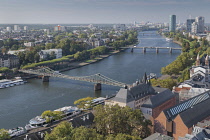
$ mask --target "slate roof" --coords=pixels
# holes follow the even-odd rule
[[[158,133],[155,133],[146,138],[143,140],[173,140],[173,138],[169,136]]]
[[[175,97],[175,93],[174,95],[169,89],[165,89],[161,88],[160,89],[161,92],[158,94],[154,96],[153,96],[145,102],[142,106],[143,107],[151,108],[155,108],[167,101],[174,97]]]
[[[89,112],[91,113],[89,113],[82,115],[76,117],[70,120],[70,122],[71,122],[73,127],[78,127],[83,126],[88,127],[92,124],[93,124],[94,117],[93,113]]]
[[[193,126],[194,124],[198,123],[198,122],[203,120],[209,116],[210,116],[210,92],[208,91],[207,91],[203,93],[187,100],[179,104],[167,109],[163,111],[167,119],[170,121],[176,118],[178,114],[181,118],[185,125],[189,128]]]
[[[151,95],[155,95],[156,93],[152,86],[149,84],[143,83],[139,83],[141,84],[136,85],[133,87],[127,89],[121,88],[119,91],[116,95],[116,96],[111,99],[111,100],[119,102],[127,103],[132,101],[137,100],[146,96]]]

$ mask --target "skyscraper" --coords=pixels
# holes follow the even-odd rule
[[[170,15],[169,29],[170,32],[175,32],[176,26],[176,15]]]
[[[204,25],[204,17],[200,16],[199,16],[195,18],[195,22],[196,22],[198,26],[197,33],[204,33],[205,28]]]
[[[192,29],[192,25],[194,21],[195,23],[195,19],[187,19],[186,25],[188,33],[189,31],[190,33]]]

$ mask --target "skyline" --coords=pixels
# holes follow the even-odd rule
[[[120,23],[133,23],[135,20],[137,23],[142,22],[149,22],[169,22],[169,15],[176,15],[177,19],[177,22],[185,23],[190,16],[194,18],[198,16],[203,16],[205,19],[205,23],[210,23],[210,18],[208,15],[208,8],[210,5],[210,0],[184,0],[186,1],[178,0],[35,0],[37,1],[29,0],[1,0],[0,11],[0,24],[85,24],[90,23],[94,24],[107,23],[111,23],[115,24]]]

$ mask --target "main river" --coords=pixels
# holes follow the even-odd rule
[[[89,83],[64,79],[50,78],[50,83],[44,83],[39,79],[30,79],[25,85],[17,86],[12,87],[4,89],[0,89],[0,128],[13,128],[19,126],[25,126],[31,118],[41,114],[44,110],[53,110],[65,106],[73,105],[73,102],[78,99],[89,96],[103,96],[115,94],[119,89],[119,87],[117,87],[102,85],[102,92],[94,92],[92,83]],[[129,84],[134,83],[137,79],[141,79],[145,72],[150,73],[155,73],[160,77],[160,69],[175,60],[178,55],[180,54],[180,50],[174,50],[172,54],[169,54],[169,50],[159,50],[159,54],[156,54],[155,49],[151,50],[148,49],[145,54],[142,53],[142,49],[135,49],[132,54],[129,49],[117,54],[109,57],[99,62],[79,68],[72,70],[64,72],[64,74],[75,76],[86,76],[91,75],[96,73],[100,73],[115,80]],[[140,42],[137,46],[166,47],[181,47],[173,42],[166,42],[162,36],[158,35],[153,35],[157,32],[153,31],[149,32],[143,32],[146,33],[154,33],[152,34],[145,34],[144,36],[140,33],[138,37]]]

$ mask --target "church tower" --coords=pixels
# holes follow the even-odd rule
[[[200,59],[199,52],[196,59],[196,66],[200,66]]]
[[[209,66],[209,56],[207,55],[205,59],[205,66]]]

